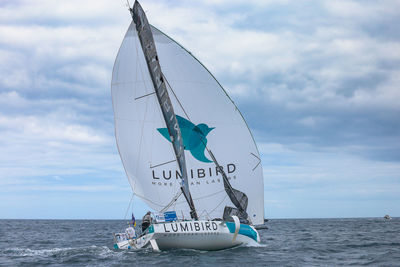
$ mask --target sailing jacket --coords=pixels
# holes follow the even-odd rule
[[[150,224],[151,222],[151,218],[150,214],[147,214],[143,217],[142,222],[142,223],[146,223]]]

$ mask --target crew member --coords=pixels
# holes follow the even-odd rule
[[[144,232],[150,225],[152,221],[151,214],[151,213],[149,210],[144,216],[142,220],[142,232]]]
[[[130,226],[125,230],[125,233],[128,238],[128,239],[132,239],[136,238],[136,233],[134,228]]]

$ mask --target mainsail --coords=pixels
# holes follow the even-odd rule
[[[249,129],[239,111],[220,85],[205,67],[184,48],[156,28],[150,26],[154,41],[154,46],[157,50],[157,60],[163,75],[157,77],[162,80],[170,99],[179,127],[184,151],[175,149],[175,145],[170,144],[178,139],[177,133],[170,132],[157,96],[153,78],[149,70],[148,59],[143,51],[140,38],[136,29],[140,25],[133,20],[124,38],[114,65],[112,80],[112,93],[115,122],[115,131],[118,149],[129,181],[136,195],[140,197],[154,210],[161,211],[181,190],[181,179],[185,175],[176,159],[180,152],[186,161],[187,177],[186,186],[190,186],[190,192],[200,218],[221,218],[226,206],[236,206],[225,190],[225,181],[221,172],[214,164],[205,147],[211,149],[216,156],[232,188],[241,192],[248,198],[247,213],[253,224],[263,224],[264,214],[264,196],[262,170],[258,151]],[[191,211],[185,199],[178,199],[172,206],[179,216],[189,217]]]

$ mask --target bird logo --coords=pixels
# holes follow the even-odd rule
[[[206,136],[208,135],[210,131],[216,127],[211,128],[207,125],[203,123],[196,125],[190,121],[176,114],[177,121],[179,125],[181,132],[182,138],[183,140],[184,150],[189,150],[193,157],[202,162],[210,163],[212,161],[208,159],[205,155],[205,148],[207,144]],[[167,128],[157,128],[160,134],[166,139],[171,142],[170,136]]]

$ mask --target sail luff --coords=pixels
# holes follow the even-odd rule
[[[179,125],[177,121],[171,101],[166,86],[161,69],[151,29],[144,12],[139,3],[136,0],[133,7],[134,8],[130,9],[133,20],[136,24],[136,28],[147,65],[153,84],[161,110],[168,130],[182,178],[181,189],[186,199],[191,210],[190,214],[193,219],[198,219],[193,200],[191,196],[189,188],[186,164],[182,137]]]

